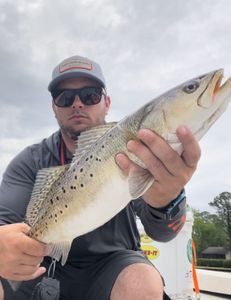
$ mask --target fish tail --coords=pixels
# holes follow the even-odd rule
[[[65,242],[64,242],[52,244],[49,245],[51,250],[49,254],[49,256],[53,258],[58,261],[61,259],[61,261],[62,267],[66,262],[70,251],[71,245],[71,243],[67,241]]]

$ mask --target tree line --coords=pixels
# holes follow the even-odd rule
[[[207,247],[216,246],[224,247],[226,250],[231,251],[231,192],[222,192],[217,196],[208,204],[215,209],[216,213],[211,213],[206,211],[200,212],[199,210],[193,209],[194,215],[194,221],[192,237],[193,237],[197,250],[197,257],[201,257],[202,251],[206,249]]]

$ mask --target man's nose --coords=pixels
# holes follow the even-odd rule
[[[73,108],[77,107],[80,108],[84,106],[84,105],[81,100],[78,94],[77,96],[76,94],[75,99],[72,105]]]

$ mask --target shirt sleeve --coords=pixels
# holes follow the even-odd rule
[[[33,187],[37,171],[33,157],[31,149],[28,147],[20,153],[11,161],[3,175],[3,178],[0,187],[0,225],[14,223],[23,221],[28,203],[29,203],[30,197]]]
[[[152,214],[152,208],[141,198],[134,200],[134,205],[137,215],[140,219],[148,236],[157,241],[163,242],[167,242],[171,240],[176,236],[183,226],[185,222],[186,218],[186,204],[182,207],[174,218],[170,220],[164,220],[157,217]]]

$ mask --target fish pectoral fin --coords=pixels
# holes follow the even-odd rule
[[[51,253],[50,251],[49,256],[57,260],[58,262],[61,258],[61,262],[62,266],[66,263],[70,250],[71,246],[71,243],[69,241],[66,241],[62,242],[53,244],[49,244],[49,245],[51,249]]]
[[[154,182],[154,178],[151,174],[147,169],[139,168],[140,169],[130,172],[128,179],[129,188],[130,194],[133,199],[135,199],[143,195],[147,190],[153,183]]]

